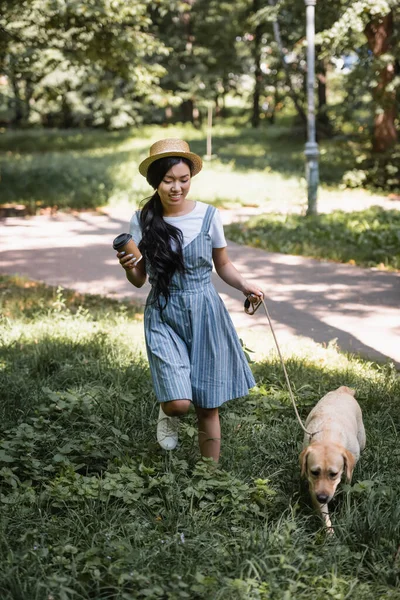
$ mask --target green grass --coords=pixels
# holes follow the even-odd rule
[[[239,243],[281,253],[299,255],[368,267],[377,267],[390,270],[400,270],[400,211],[384,210],[379,207],[372,207],[367,210],[349,213],[338,211],[327,214],[306,217],[297,215],[268,214],[253,218],[245,223],[232,224],[225,229],[227,237]]]
[[[182,137],[190,142],[192,150],[203,156],[206,152],[206,130],[197,130],[187,124],[166,127],[150,126],[122,132],[105,132],[85,130],[34,130],[19,132],[0,130],[0,170],[1,202],[25,204],[32,213],[41,208],[56,206],[60,209],[83,209],[124,202],[135,205],[151,193],[151,189],[138,173],[138,163],[147,156],[150,143],[164,137]],[[247,205],[299,212],[307,206],[304,153],[304,132],[287,124],[267,125],[255,130],[247,126],[219,122],[213,128],[213,160],[205,162],[203,171],[193,180],[192,197],[224,207]],[[339,186],[344,173],[357,167],[357,161],[363,149],[359,141],[334,139],[321,141],[319,209],[323,212],[325,206],[344,203],[350,198],[369,199],[369,193],[363,190],[344,190]]]
[[[219,470],[199,460],[193,411],[182,421],[179,448],[167,454],[155,442],[156,403],[139,333],[142,315],[134,306],[54,289],[18,278],[0,278],[1,333],[0,358],[1,430],[0,453],[0,499],[2,507],[0,526],[0,596],[3,600],[150,599],[311,600],[383,600],[400,598],[400,509],[398,501],[400,490],[399,416],[400,382],[391,364],[380,366],[338,352],[334,346],[308,345],[286,355],[287,368],[303,419],[322,394],[344,383],[356,388],[367,431],[367,447],[357,465],[353,485],[345,487],[331,506],[336,535],[328,538],[310,508],[308,496],[300,480],[298,462],[302,434],[294,416],[280,366],[274,354],[253,365],[257,386],[248,397],[226,404],[221,411],[223,443]]]

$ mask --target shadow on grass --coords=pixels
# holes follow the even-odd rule
[[[355,474],[355,479],[380,478],[381,484],[391,483],[384,491],[376,482],[376,495],[342,496],[332,517],[338,530],[334,540],[326,539],[310,508],[306,491],[301,487],[298,459],[302,435],[293,414],[280,365],[273,359],[253,366],[258,385],[246,398],[227,403],[222,409],[222,470],[197,465],[198,455],[195,438],[183,425],[178,448],[172,454],[161,451],[155,442],[155,400],[146,363],[135,356],[128,343],[116,346],[107,332],[89,332],[83,341],[77,340],[71,328],[74,324],[72,315],[54,315],[53,335],[36,334],[26,322],[24,337],[0,349],[3,377],[0,381],[2,428],[26,422],[17,432],[5,435],[13,462],[4,462],[2,490],[6,499],[0,533],[3,564],[1,584],[4,598],[18,597],[25,600],[38,596],[46,585],[57,595],[63,584],[81,596],[121,598],[154,589],[153,598],[181,597],[180,591],[200,599],[234,597],[239,584],[277,590],[283,599],[290,570],[290,591],[307,598],[322,597],[340,581],[347,594],[353,582],[367,587],[355,600],[377,598],[375,573],[381,571],[379,583],[386,589],[398,583],[393,557],[398,544],[398,503],[393,501],[399,492],[397,440],[399,381],[393,374],[350,359],[343,365],[319,365],[302,357],[290,359],[287,366],[303,419],[318,397],[341,384],[354,386],[363,409],[368,441]],[[11,488],[7,480],[15,473],[22,478]],[[251,591],[239,597],[255,597]]]
[[[92,395],[94,409],[105,419],[113,420],[122,409],[127,422],[123,425],[133,435],[137,435],[138,419],[143,422],[153,410],[155,401],[148,366],[142,355],[135,355],[126,342],[123,348],[116,346],[103,330],[88,334],[87,340],[79,340],[68,332],[58,335],[56,323],[54,336],[48,334],[38,335],[34,340],[22,339],[0,349],[0,358],[3,369],[0,387],[3,400],[0,408],[2,429],[8,428],[26,419],[28,415],[34,415],[41,398],[45,397],[44,388],[59,391],[75,390],[76,394]],[[74,315],[66,315],[65,319],[70,319],[71,327],[74,321]],[[54,318],[55,322],[61,319],[59,315]],[[121,413],[118,417],[119,422],[123,419]]]
[[[37,130],[10,130],[0,134],[0,151],[9,152],[14,152],[20,154],[59,152],[64,153],[72,151],[83,151],[93,149],[116,146],[135,137],[147,137],[137,130],[130,129],[119,131],[113,131],[107,132],[103,130],[85,129],[73,129],[69,130],[57,129],[39,129]]]
[[[137,164],[147,149],[145,140],[151,135],[151,128],[137,131],[107,132],[90,130],[7,132],[0,136],[0,149],[18,153],[16,157],[5,155],[2,161],[2,203],[23,202],[31,205],[76,208],[89,208],[105,204],[112,195],[120,191],[137,199],[131,183],[137,175]],[[266,126],[256,129],[243,126],[223,132],[223,124],[220,129],[216,128],[213,137],[213,153],[217,155],[217,160],[224,165],[230,165],[233,170],[244,174],[250,171],[275,172],[285,177],[305,178],[304,135],[303,128],[296,127]],[[347,141],[331,139],[320,143],[320,181],[332,186],[340,182],[344,173],[356,166],[355,159],[360,151],[358,146]],[[144,141],[140,148],[129,151],[106,152],[135,137]],[[206,154],[205,132],[203,139],[190,139],[191,150],[201,155]],[[92,155],[79,152],[102,150],[103,154]],[[168,128],[160,132],[160,137],[169,137]],[[123,169],[132,162],[132,173]]]
[[[21,423],[32,423],[43,443],[33,445],[29,460],[41,459],[53,465],[53,455],[61,452],[66,461],[60,459],[57,469],[71,463],[79,464],[81,473],[95,473],[107,467],[107,461],[127,457],[144,457],[149,467],[162,453],[155,440],[155,426],[157,407],[147,362],[128,350],[129,346],[117,348],[104,332],[93,333],[85,341],[76,341],[67,329],[60,337],[48,335],[15,343],[0,350],[0,361],[3,367],[0,391],[2,399],[0,414],[3,432]],[[298,457],[304,437],[295,416],[280,363],[274,358],[252,366],[257,384],[247,397],[226,403],[221,409],[222,449],[221,465],[245,481],[266,477],[279,495],[270,510],[270,519],[278,519],[285,506],[300,502],[304,509],[309,503],[300,492]],[[335,365],[335,353],[331,352],[333,364],[318,366],[312,358],[292,357],[285,363],[303,423],[311,408],[323,395],[343,384],[356,389],[356,397],[362,407],[367,432],[370,425],[382,430],[400,421],[397,409],[400,396],[400,384],[393,371],[379,369],[351,358],[345,363]],[[196,440],[183,426],[175,459],[189,461],[193,469],[199,457]],[[354,479],[374,477],[375,456],[372,443],[362,462],[362,472],[358,466]],[[386,454],[392,433],[376,444]],[[51,431],[54,418],[59,436],[44,439],[46,430]],[[45,407],[59,402],[59,409],[46,416]],[[33,441],[28,431],[20,432],[28,445]],[[195,418],[192,414],[183,421],[195,426]],[[73,444],[79,440],[80,454],[74,453]],[[50,420],[45,428],[41,424],[40,415]],[[59,450],[69,441],[72,449]],[[392,455],[393,467],[398,461],[398,456]]]
[[[56,206],[61,209],[66,208],[72,209],[95,208],[106,204],[111,196],[120,191],[136,199],[136,195],[132,188],[133,179],[141,177],[137,172],[137,163],[139,159],[139,151],[120,151],[99,155],[81,155],[77,153],[59,154],[55,153],[43,155],[37,153],[15,160],[8,159],[2,161],[2,203],[26,203],[31,209]],[[119,171],[124,167],[124,175]]]

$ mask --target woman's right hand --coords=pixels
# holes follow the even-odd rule
[[[125,252],[121,252],[116,255],[122,267],[127,271],[134,269],[141,259],[142,257],[138,259],[136,259],[134,255],[130,254],[126,255]]]

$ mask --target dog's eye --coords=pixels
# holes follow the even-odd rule
[[[335,478],[337,477],[338,473],[336,472],[331,472],[330,475],[330,477],[334,479]]]
[[[316,477],[320,474],[320,473],[319,469],[313,469],[315,470],[311,470],[311,474]]]

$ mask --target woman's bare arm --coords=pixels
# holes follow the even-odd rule
[[[146,280],[146,275],[145,262],[143,257],[138,263],[133,255],[125,255],[125,253],[118,253],[117,256],[121,265],[125,270],[127,279],[133,285],[138,288],[142,287]]]
[[[259,297],[264,295],[258,286],[244,279],[234,266],[230,260],[226,247],[224,248],[213,248],[213,259],[216,271],[219,276],[224,281],[230,286],[243,292],[243,294],[247,296],[251,294]]]

